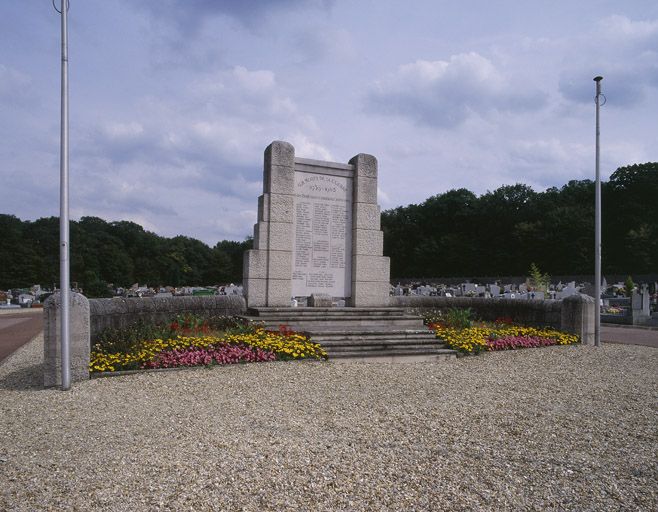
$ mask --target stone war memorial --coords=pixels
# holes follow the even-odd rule
[[[258,200],[258,221],[254,228],[254,249],[246,252],[244,259],[244,286],[248,306],[290,307],[292,297],[310,298],[309,303],[329,305],[341,301],[352,307],[380,307],[388,305],[390,264],[389,259],[383,256],[383,234],[380,228],[380,209],[377,203],[377,160],[372,155],[358,154],[346,164],[296,158],[293,146],[286,142],[274,141],[265,151],[263,193]]]
[[[501,298],[406,296],[390,296],[390,258],[383,256],[383,233],[380,227],[380,209],[377,203],[378,164],[374,156],[359,153],[347,163],[327,162],[296,157],[294,147],[286,142],[274,141],[264,152],[263,193],[258,200],[258,217],[254,229],[254,248],[244,253],[244,296],[225,296],[88,299],[72,293],[71,368],[73,381],[89,379],[90,346],[105,328],[125,328],[137,322],[159,324],[179,314],[189,313],[203,317],[238,316],[272,330],[288,329],[302,333],[323,347],[332,360],[371,361],[436,361],[456,357],[456,352],[447,348],[423,322],[420,312],[458,308],[471,309],[481,318],[490,320],[507,316],[528,325],[549,326],[577,334],[585,345],[593,343],[594,321],[594,299],[578,293],[560,300],[520,300]],[[51,387],[61,383],[60,365],[59,294],[54,294],[44,304],[44,386]]]
[[[395,360],[400,357],[422,360],[454,357],[455,353],[438,344],[432,332],[423,326],[422,318],[406,313],[404,307],[390,306],[390,260],[383,255],[383,233],[380,228],[380,209],[377,203],[377,185],[378,169],[376,157],[366,154],[357,154],[347,164],[298,158],[292,145],[286,142],[275,141],[265,149],[263,194],[258,199],[258,221],[254,228],[254,248],[244,254],[244,285],[248,320],[264,323],[267,328],[276,329],[282,326],[308,334],[314,342],[322,344],[332,358]]]

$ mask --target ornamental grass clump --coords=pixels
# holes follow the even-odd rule
[[[305,336],[290,330],[278,331],[268,331],[256,326],[246,326],[241,323],[222,332],[208,332],[204,324],[193,326],[173,322],[167,327],[174,335],[139,340],[132,343],[120,343],[114,342],[95,345],[92,350],[89,369],[91,373],[108,372],[127,370],[177,367],[182,366],[205,366],[217,364],[231,364],[245,362],[258,362],[279,360],[326,359],[328,354],[319,344],[313,343]],[[174,334],[177,332],[195,332],[192,334]]]

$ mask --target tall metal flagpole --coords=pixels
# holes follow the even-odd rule
[[[598,76],[593,79],[596,83],[596,94],[595,98],[596,110],[596,129],[595,184],[595,292],[594,290],[596,304],[595,307],[595,347],[601,346],[600,333],[601,287],[601,191],[600,168],[600,145],[599,141],[600,135],[599,112],[600,108],[601,86],[601,81],[604,77]]]
[[[69,390],[71,386],[70,365],[70,343],[69,332],[70,316],[69,312],[70,298],[69,252],[69,146],[68,77],[68,29],[67,24],[68,0],[61,0],[60,4],[61,26],[61,119],[60,174],[60,284],[61,314],[60,318],[61,330],[61,390]]]

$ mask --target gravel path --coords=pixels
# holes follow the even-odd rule
[[[435,364],[269,363],[98,379],[75,385],[72,391],[40,390],[42,341],[38,338],[14,353],[0,367],[0,510],[248,510],[647,510],[658,510],[658,349],[613,344],[600,349],[585,347],[555,347],[489,354]]]

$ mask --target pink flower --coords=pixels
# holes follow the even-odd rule
[[[492,351],[505,350],[512,350],[518,348],[529,348],[545,346],[549,346],[557,344],[556,339],[540,337],[533,336],[508,336],[500,338],[490,339],[487,341],[488,349]]]
[[[276,359],[276,355],[272,352],[266,351],[262,349],[239,345],[227,345],[225,344],[205,349],[197,348],[192,348],[185,350],[174,350],[160,353],[152,360],[144,364],[142,368],[163,368],[184,367],[217,364],[233,364],[243,362],[254,362],[271,361]]]

